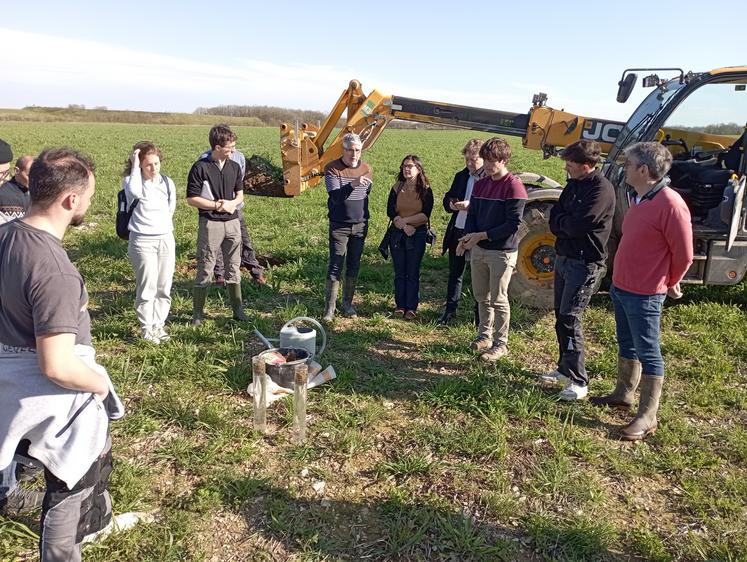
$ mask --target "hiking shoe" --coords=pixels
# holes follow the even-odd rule
[[[494,344],[492,347],[480,355],[480,360],[488,362],[494,362],[508,354],[508,349],[506,345],[500,344]]]
[[[570,401],[581,400],[586,398],[588,393],[588,387],[580,385],[571,382],[559,393],[559,399],[565,401]]]
[[[262,285],[266,285],[267,281],[265,277],[262,273],[260,273],[256,275],[252,274],[252,278],[257,284]]]
[[[30,490],[17,485],[4,499],[0,500],[0,514],[7,516],[15,516],[30,513],[41,508],[45,492],[38,490]]]
[[[539,381],[544,384],[556,384],[561,385],[565,387],[572,382],[569,378],[557,369],[549,373],[545,374],[539,376]]]
[[[480,352],[484,352],[489,350],[493,346],[493,342],[491,338],[484,336],[480,336],[473,341],[472,341],[470,345],[470,349]]]
[[[404,315],[404,319],[410,321],[416,320],[417,316],[416,312],[412,310],[407,310]]]
[[[437,326],[445,326],[451,323],[456,317],[456,312],[446,310],[436,322]]]

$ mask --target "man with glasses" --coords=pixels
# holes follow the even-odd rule
[[[461,295],[463,277],[466,265],[466,257],[456,255],[456,249],[460,239],[464,234],[470,201],[475,182],[484,177],[483,160],[479,153],[483,141],[479,139],[470,139],[461,151],[465,161],[465,168],[455,174],[450,190],[443,196],[443,206],[446,212],[451,214],[443,241],[442,254],[448,253],[449,274],[448,278],[445,310],[436,323],[441,326],[448,325],[455,317]],[[475,320],[479,315],[475,302]]]
[[[249,321],[243,309],[240,268],[241,256],[241,232],[237,209],[243,201],[243,178],[240,166],[230,158],[236,148],[236,136],[227,125],[219,124],[210,129],[209,140],[211,148],[209,155],[200,158],[191,168],[187,182],[187,203],[199,209],[199,220],[197,244],[197,270],[193,290],[193,308],[192,325],[199,325],[204,321],[204,306],[212,279],[217,253],[222,251],[225,268],[225,281],[233,312],[233,318],[240,321]]]
[[[343,152],[342,157],[328,164],[325,170],[325,181],[328,194],[329,242],[329,262],[325,294],[326,305],[323,321],[328,322],[333,320],[336,309],[336,303],[342,276],[343,265],[345,265],[345,273],[341,307],[344,314],[350,317],[358,316],[353,301],[364,243],[367,234],[369,217],[368,198],[372,183],[372,170],[370,165],[361,161],[362,142],[358,134],[348,133],[342,138]]]
[[[641,388],[638,411],[633,421],[621,429],[622,440],[641,440],[657,430],[657,415],[663,383],[664,367],[660,346],[660,322],[663,304],[666,297],[678,298],[682,296],[680,282],[693,261],[693,243],[690,213],[683,199],[675,190],[668,187],[669,179],[666,175],[672,165],[672,155],[666,147],[657,142],[642,142],[630,146],[625,152],[625,180],[634,190],[629,194],[630,206],[622,224],[622,237],[614,259],[613,285],[610,291],[614,307],[619,356],[632,366],[618,372],[616,387],[610,395],[590,398],[591,404],[626,409],[632,408],[636,389]]]
[[[248,232],[242,209],[244,205],[240,205],[237,209],[242,238],[240,267],[248,269],[253,280],[262,286],[267,283],[264,273],[264,269],[259,263],[257,259],[252,240]],[[216,257],[216,264],[214,268],[215,284],[221,286],[225,285],[225,279],[224,275],[225,269],[222,254],[218,253]],[[243,153],[236,149],[229,158],[234,161],[240,166],[242,181],[246,174],[246,159]],[[206,151],[200,157],[200,159],[210,157],[210,151]]]
[[[10,177],[11,170],[10,163],[13,158],[11,147],[7,142],[0,140],[0,225],[17,218],[24,216],[28,209],[30,203],[28,191],[28,178],[29,170],[33,161],[33,157],[26,155],[22,156],[17,160],[14,171],[15,175]]]
[[[568,401],[583,399],[587,396],[589,379],[585,366],[585,348],[582,324],[583,313],[589,302],[596,286],[606,270],[607,243],[610,235],[615,205],[615,193],[612,185],[596,167],[601,159],[601,147],[596,141],[580,140],[568,146],[562,154],[569,180],[551,211],[549,225],[556,238],[555,246],[556,256],[554,272],[554,294],[555,328],[559,349],[557,368],[549,374],[540,377],[543,383],[561,383],[564,387],[558,398]]]

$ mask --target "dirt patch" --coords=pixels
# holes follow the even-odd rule
[[[287,197],[284,191],[282,169],[276,166],[266,159],[256,155],[252,155],[247,162],[246,173],[244,177],[244,189],[245,193],[252,195],[275,197]]]

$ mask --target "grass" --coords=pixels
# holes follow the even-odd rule
[[[3,122],[3,136],[18,154],[39,152],[45,146],[67,144],[91,153],[97,164],[97,192],[85,228],[70,231],[65,246],[87,281],[95,345],[126,403],[129,415],[112,426],[115,460],[112,489],[115,511],[154,511],[156,521],[86,548],[86,560],[639,560],[747,560],[747,384],[747,291],[744,283],[733,287],[687,287],[684,300],[666,305],[661,329],[667,372],[658,433],[644,443],[628,444],[614,439],[615,430],[630,419],[625,413],[557,402],[556,392],[536,386],[535,375],[552,367],[556,349],[552,316],[513,304],[509,356],[491,367],[476,362],[467,347],[473,335],[470,306],[461,308],[456,324],[443,330],[435,326],[445,293],[448,265],[436,247],[423,261],[421,321],[414,324],[392,319],[392,268],[374,250],[384,230],[386,195],[404,153],[421,154],[439,201],[461,163],[459,150],[471,132],[388,130],[365,158],[375,167],[371,225],[356,300],[359,319],[337,319],[329,330],[329,345],[321,363],[334,365],[338,379],[309,392],[309,442],[299,447],[290,443],[291,400],[281,400],[269,409],[270,436],[261,436],[253,431],[251,401],[244,391],[251,378],[250,358],[260,350],[253,328],[273,338],[286,320],[298,315],[321,316],[327,253],[326,194],[318,189],[295,199],[247,198],[247,220],[259,255],[270,259],[267,288],[244,281],[244,296],[254,323],[245,326],[231,320],[226,295],[216,288],[207,300],[211,319],[198,329],[188,325],[194,264],[196,212],[180,202],[176,213],[177,263],[170,327],[173,340],[159,347],[139,341],[134,308],[134,277],[126,256],[126,244],[115,237],[112,216],[121,167],[133,142],[154,139],[166,154],[163,169],[183,191],[190,164],[206,147],[207,126]],[[585,319],[593,393],[611,389],[616,365],[614,319],[607,295],[595,296]],[[0,520],[0,560],[34,560],[39,522],[34,517]],[[278,163],[276,130],[237,127],[239,148]],[[512,168],[562,178],[561,163],[524,150],[515,141]],[[438,207],[431,222],[443,234],[447,216]]]

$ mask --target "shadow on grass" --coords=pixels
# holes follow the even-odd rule
[[[342,501],[319,497],[299,497],[264,480],[249,478],[232,479],[218,477],[203,489],[203,497],[215,497],[225,508],[242,510],[248,528],[240,540],[245,552],[237,553],[240,559],[263,559],[262,555],[285,559],[295,555],[310,556],[315,559],[386,560],[534,561],[549,560],[630,560],[629,556],[611,552],[610,545],[618,538],[612,529],[591,519],[567,517],[561,519],[531,515],[522,519],[519,526],[477,519],[468,513],[460,513],[427,501],[410,499],[402,489],[395,489],[384,499],[366,502]],[[313,480],[299,484],[311,488]]]
[[[243,508],[249,534],[256,539],[247,545],[249,549],[263,551],[270,545],[282,559],[297,554],[313,555],[338,559],[397,560],[530,560],[516,548],[514,529],[476,521],[469,517],[427,504],[393,497],[376,503],[362,503],[314,498],[295,497],[287,490],[270,485],[265,481],[248,478],[220,481],[213,484],[224,505]]]

